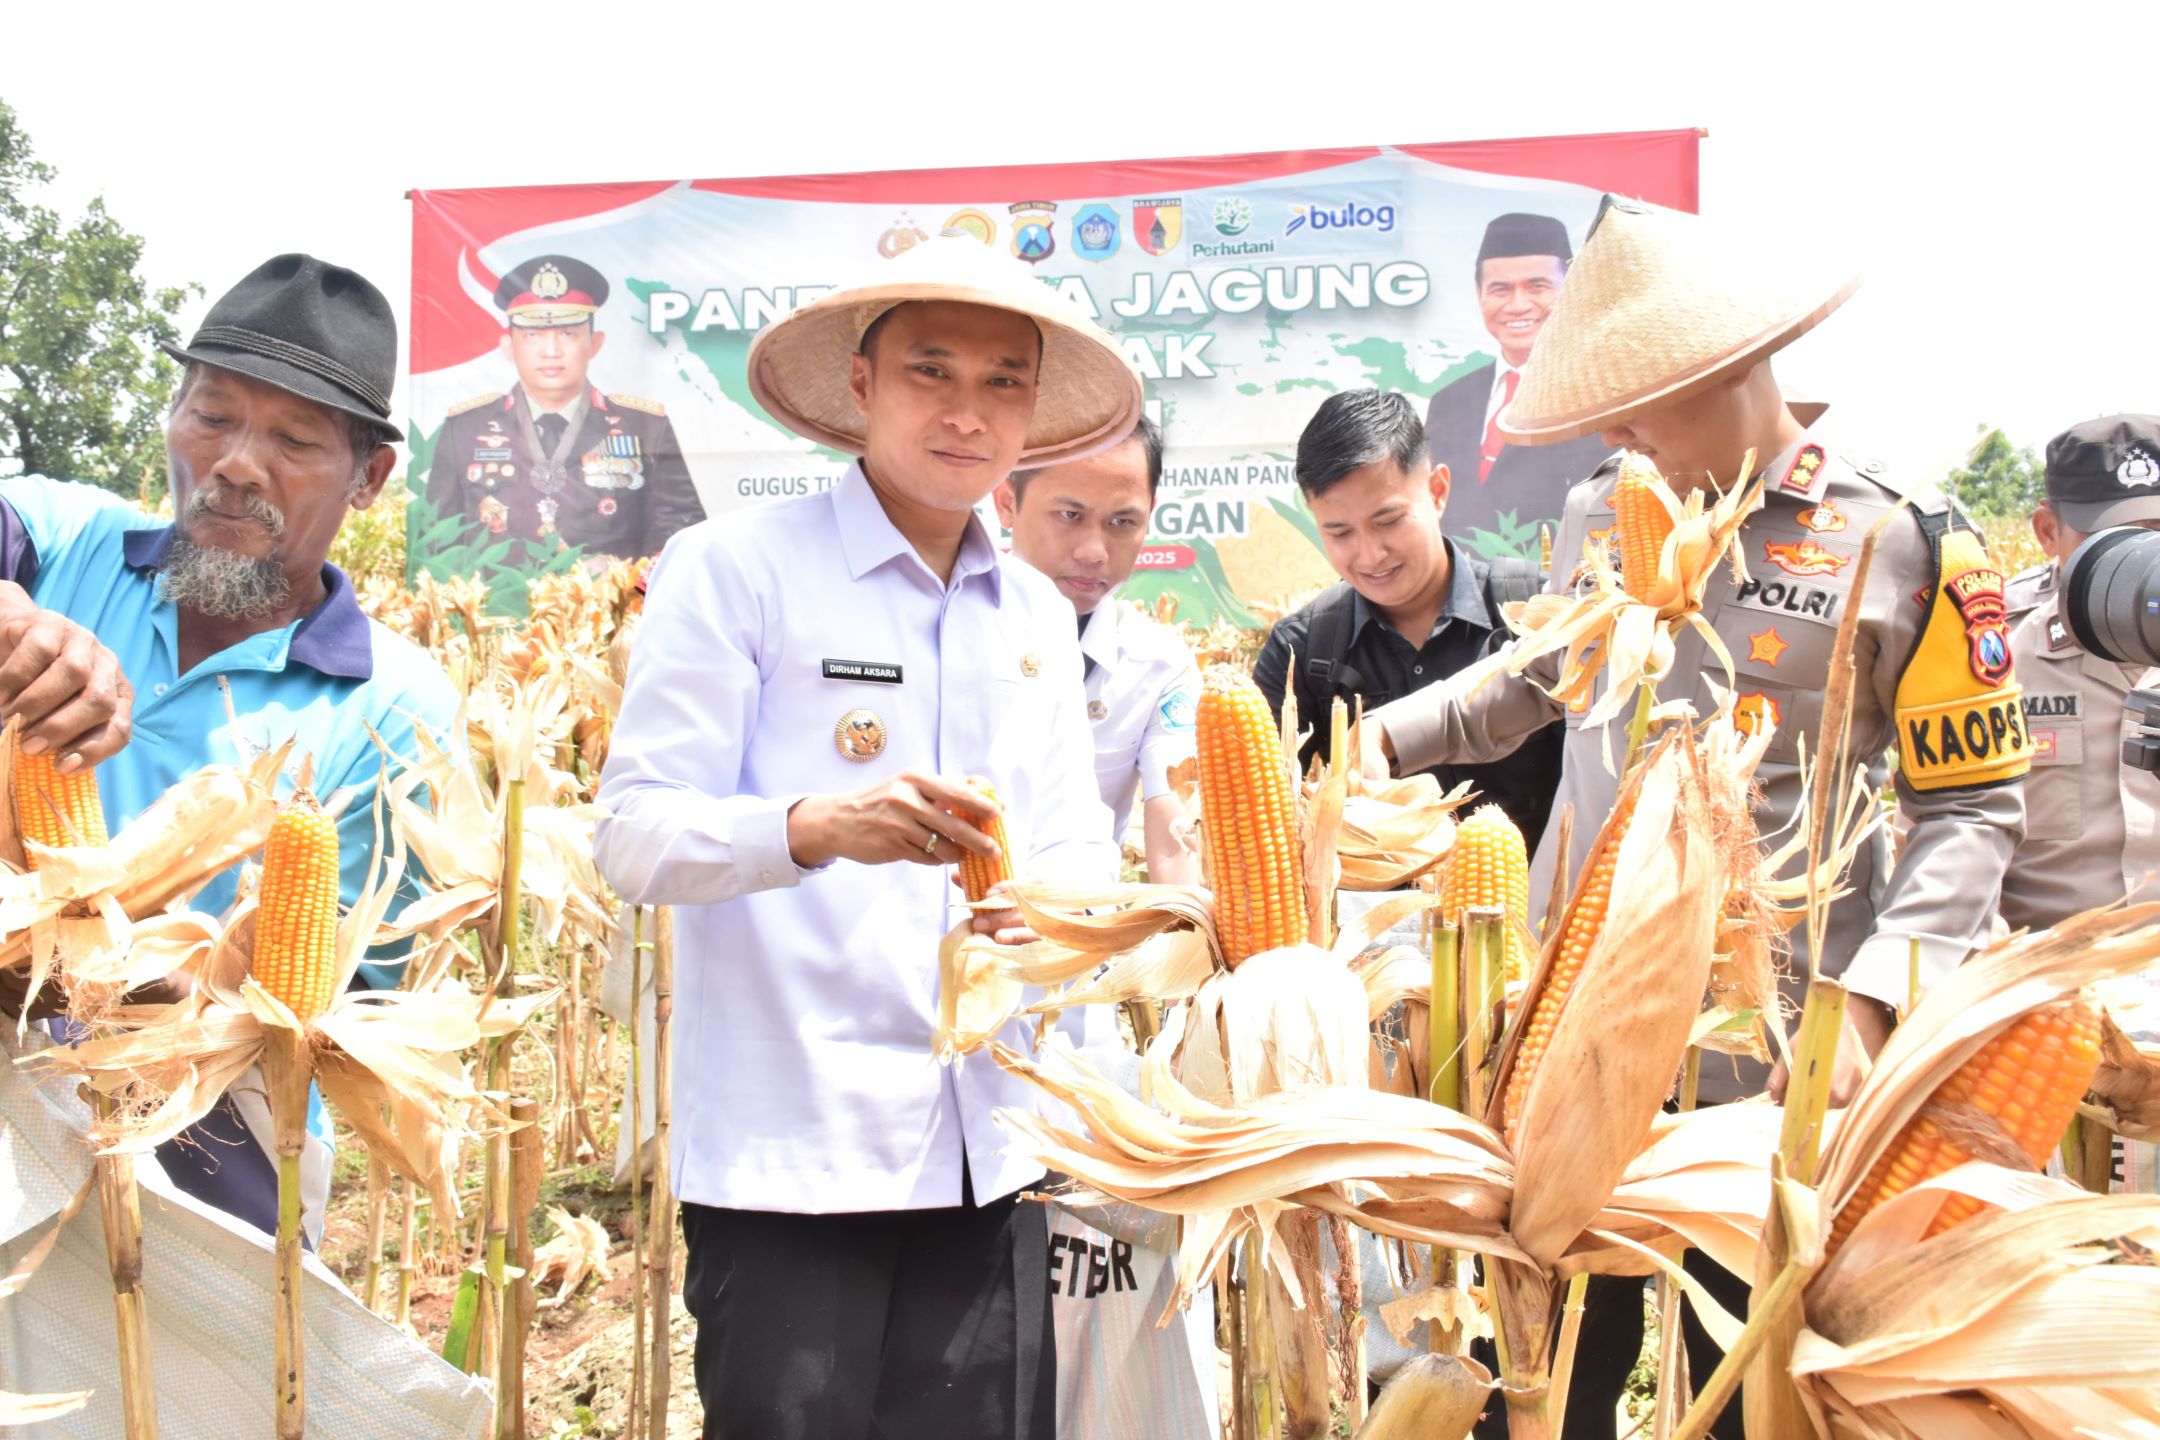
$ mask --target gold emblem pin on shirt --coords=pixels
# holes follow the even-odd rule
[[[1021,657],[1020,666],[1023,675],[1029,678],[1036,678],[1041,673],[1041,662],[1038,656],[1033,652],[1027,652]]]
[[[873,711],[862,707],[848,712],[836,724],[834,734],[836,747],[842,756],[850,761],[866,762],[881,754],[886,745],[887,733],[884,721]]]
[[[1098,699],[1089,701],[1087,712],[1091,720],[1100,721],[1108,716],[1108,708],[1104,701]]]

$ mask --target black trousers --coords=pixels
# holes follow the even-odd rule
[[[704,1440],[1055,1440],[1056,1355],[1048,1293],[1047,1225],[1042,1205],[1007,1198],[985,1205],[918,1211],[812,1215],[680,1206],[687,1253],[684,1301],[698,1324],[693,1367],[705,1415]]]
[[[1585,1291],[1585,1305],[1567,1399],[1566,1432],[1569,1440],[1614,1440],[1628,1428],[1613,1421],[1644,1341],[1645,1282],[1642,1278],[1591,1276]],[[1692,1249],[1683,1262],[1685,1270],[1734,1317],[1745,1319],[1750,1286]],[[1683,1300],[1683,1338],[1691,1382],[1698,1391],[1722,1359],[1722,1350],[1701,1326],[1692,1307]],[[1473,1429],[1476,1440],[1506,1440],[1505,1404],[1496,1394]],[[1744,1440],[1742,1409],[1738,1394],[1720,1413],[1711,1430],[1712,1440]],[[1489,1341],[1479,1339],[1472,1351],[1490,1369],[1498,1364]]]

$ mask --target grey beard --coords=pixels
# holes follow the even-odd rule
[[[158,584],[161,597],[179,607],[213,619],[246,621],[266,618],[288,602],[290,590],[279,552],[257,559],[229,550],[198,546],[176,531],[161,570]]]

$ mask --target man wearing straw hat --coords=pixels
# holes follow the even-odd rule
[[[1834,310],[1859,283],[1806,255],[1767,254],[1760,227],[1734,234],[1680,212],[1614,203],[1586,242],[1500,426],[1513,444],[1551,444],[1589,433],[1653,460],[1674,490],[1737,483],[1740,458],[1751,449],[1767,480],[1763,501],[1738,534],[1749,578],[1719,566],[1701,608],[1733,656],[1740,718],[1774,723],[1757,820],[1766,835],[1801,815],[1800,745],[1814,748],[1840,622],[1858,604],[1850,749],[1877,790],[1892,779],[1887,751],[1899,749],[1896,789],[1906,831],[1893,866],[1882,834],[1854,859],[1845,896],[1831,911],[1819,968],[1853,992],[1837,1090],[1855,1083],[1858,1046],[1876,1049],[1910,994],[1915,951],[1921,987],[1953,969],[1983,938],[1987,904],[2024,827],[2022,783],[2033,747],[2021,721],[2002,605],[2003,585],[1970,526],[1936,489],[1897,482],[1876,463],[1850,460],[1810,434],[1782,397],[1768,358]],[[1604,755],[1614,741],[1545,693],[1558,678],[1558,655],[1478,688],[1445,682],[1376,711],[1382,751],[1402,770],[1495,758],[1555,718],[1569,724],[1557,802],[1576,814],[1567,872],[1576,876],[1618,789]],[[1608,1417],[1639,1348],[1641,1295],[1633,1281],[1594,1283],[1569,1415]],[[1611,534],[1613,461],[1570,493],[1548,589],[1564,593],[1587,540]],[[1683,632],[1658,697],[1714,713],[1725,668],[1694,630]],[[1760,1090],[1763,1070],[1706,1056],[1701,1095],[1712,1102]],[[1542,904],[1561,856],[1552,826],[1534,861],[1530,893]],[[1689,1316],[1692,1373],[1706,1378],[1719,1353]],[[1730,1309],[1741,1306],[1746,1287],[1719,1272],[1705,1276]],[[1882,522],[1864,594],[1854,588],[1862,542]],[[1789,975],[1809,973],[1801,930]],[[1714,1433],[1739,1434],[1736,1409]]]
[[[878,281],[828,295],[765,332],[748,358],[751,388],[771,414],[808,439],[861,457],[831,491],[705,522],[677,535],[658,562],[603,785],[596,858],[626,901],[677,906],[674,1176],[688,1247],[685,1302],[699,1322],[695,1366],[709,1437],[1051,1436],[1056,1395],[1042,1207],[1013,1198],[1042,1173],[1007,1153],[992,1111],[1038,1102],[981,1054],[942,1069],[931,1060],[940,939],[958,910],[945,867],[992,844],[956,811],[983,811],[964,776],[993,782],[1017,874],[1099,882],[1116,875],[1107,813],[1086,770],[1069,759],[1092,752],[1072,609],[1049,579],[998,553],[973,508],[1016,467],[1054,465],[1122,443],[1139,417],[1140,381],[1112,341],[1018,263],[965,237],[939,237],[881,266]],[[1010,910],[972,922],[1005,943],[1030,937]]]

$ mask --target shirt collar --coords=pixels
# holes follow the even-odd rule
[[[1442,536],[1451,564],[1450,585],[1434,624],[1435,633],[1448,621],[1459,619],[1486,629],[1498,629],[1501,623],[1486,602],[1484,579],[1487,567],[1482,557],[1460,545],[1451,538]],[[1366,624],[1382,619],[1378,609],[1353,587],[1353,643]],[[1404,637],[1420,650],[1431,636]]]
[[[1116,611],[1118,603],[1114,595],[1107,595],[1088,617],[1088,622],[1080,637],[1080,647],[1084,656],[1107,668],[1112,666],[1118,653],[1117,639],[1120,621]]]
[[[372,677],[372,638],[367,617],[360,608],[349,581],[337,566],[326,563],[320,573],[326,592],[324,599],[295,624],[288,647],[288,658],[327,676],[365,681]],[[132,569],[149,572],[162,568],[175,538],[174,526],[128,530],[123,537],[124,562]]]
[[[900,556],[916,558],[913,547],[890,520],[858,461],[850,467],[831,493],[842,552],[851,578],[858,581],[874,570]],[[971,512],[951,580],[956,584],[970,574],[989,573],[994,594],[1002,599],[1002,572],[999,555],[978,515]]]

